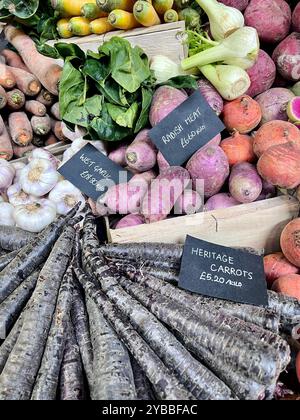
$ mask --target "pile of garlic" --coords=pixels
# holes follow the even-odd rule
[[[78,202],[82,202],[82,208],[85,203],[85,198],[77,188],[68,181],[63,179],[57,170],[60,163],[58,159],[46,150],[39,148],[33,151],[29,158],[29,162],[27,165],[20,162],[8,162],[0,159],[0,225],[17,226],[30,232],[38,233],[55,220],[60,215],[64,215],[70,211]]]

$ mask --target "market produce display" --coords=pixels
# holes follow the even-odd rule
[[[178,289],[176,284],[183,246],[154,244],[101,245],[98,241],[94,217],[87,213],[81,234],[75,234],[74,225],[79,220],[73,218],[78,206],[37,236],[30,239],[24,231],[24,247],[17,251],[18,255],[1,271],[1,322],[5,322],[7,337],[0,347],[0,399],[30,399],[52,400],[57,398],[79,400],[89,397],[93,399],[139,399],[141,391],[138,387],[137,367],[144,380],[143,398],[152,399],[270,399],[282,392],[278,379],[290,362],[290,348],[283,333],[286,327],[300,322],[300,301],[269,292],[269,308],[265,309],[210,299]],[[9,242],[4,228],[1,232],[1,246],[11,250],[17,246],[12,227]],[[16,237],[21,238],[22,232],[16,229]],[[30,254],[40,256],[31,260]],[[18,270],[22,266],[22,280]],[[51,271],[51,283],[47,273]]]
[[[68,0],[26,1],[0,0],[1,37],[0,42],[0,400],[255,400],[298,399],[300,394],[300,286],[299,216],[292,220],[289,203],[296,208],[300,193],[300,11],[299,1],[289,0]],[[265,228],[264,250],[253,225],[252,248],[223,249],[218,272],[214,267],[219,243],[234,244],[224,229],[219,229],[218,209],[230,215],[230,207],[241,206],[243,223],[235,222],[240,237],[245,223],[250,224],[256,203],[265,199],[268,212],[277,212],[272,206],[282,195],[281,216],[268,238]],[[149,243],[159,237],[160,225],[171,228],[177,220],[184,225],[201,223],[201,212],[208,212],[216,228],[213,237],[198,235],[204,257],[194,267],[205,287],[188,287],[186,271],[188,244]],[[185,20],[186,31],[177,35],[177,42],[185,43],[185,55],[175,62],[164,54],[169,45],[164,45],[159,56],[139,47],[139,37],[151,38],[153,30],[175,31],[175,25],[159,25]],[[113,30],[129,31],[138,27],[132,44]],[[80,48],[73,37],[93,35],[87,39],[93,49]],[[144,231],[142,242],[132,243],[140,231]],[[180,238],[191,233],[188,226]],[[110,243],[111,237],[124,243]],[[237,256],[230,260],[230,252]]]

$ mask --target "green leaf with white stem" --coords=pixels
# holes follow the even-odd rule
[[[249,88],[251,84],[251,81],[246,71],[237,66],[225,65],[207,65],[199,68],[203,74],[211,83],[225,100],[231,101],[239,97],[245,93]]]
[[[182,61],[182,66],[183,70],[189,70],[195,67],[201,67],[209,64],[220,63],[220,62],[225,64],[236,65],[244,69],[248,69],[254,65],[259,52],[259,38],[256,29],[249,27],[244,27],[236,31],[221,42],[218,45],[201,52]]]
[[[30,18],[32,16],[36,13],[39,6],[39,0],[2,0],[0,3],[0,10],[3,9],[7,9],[10,13],[19,18],[24,19]]]
[[[244,19],[243,15],[240,11],[235,8],[227,6],[215,0],[196,0],[197,2],[207,15],[209,19],[210,25],[210,29],[212,36],[216,41],[220,41],[244,26]]]

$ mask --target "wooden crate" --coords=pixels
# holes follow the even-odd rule
[[[285,196],[282,196],[272,199],[215,211],[186,216],[177,217],[169,219],[149,225],[144,225],[116,230],[113,230],[108,227],[108,237],[111,242],[121,243],[138,242],[150,242],[183,243],[187,235],[190,235],[213,243],[231,247],[249,247],[259,250],[264,249],[266,253],[274,252],[280,249],[279,243],[280,235],[284,227],[289,221],[298,216],[300,205],[296,199]]]
[[[185,23],[181,21],[176,23],[164,24],[148,28],[137,28],[133,30],[125,31],[113,31],[103,35],[92,35],[84,37],[72,37],[74,38],[60,40],[61,42],[72,43],[76,44],[85,51],[90,50],[97,51],[100,45],[114,36],[122,37],[130,41],[132,45],[139,45],[146,53],[150,57],[160,54],[167,56],[175,62],[178,63],[188,55],[187,46],[183,43],[182,34],[185,29]],[[53,45],[58,41],[49,41],[49,45]]]

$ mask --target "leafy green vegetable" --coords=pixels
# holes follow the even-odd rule
[[[196,80],[194,77],[190,76],[177,76],[175,77],[170,79],[162,85],[165,85],[173,87],[179,89],[193,89],[197,90],[198,89],[198,85]]]
[[[29,18],[34,15],[37,11],[39,6],[39,0],[3,0],[1,1],[0,2],[0,10],[5,9],[9,11],[10,13],[18,18],[25,19]]]
[[[90,139],[99,139],[109,141],[120,141],[134,135],[148,124],[148,117],[154,89],[154,78],[149,66],[148,58],[139,47],[132,47],[127,40],[115,37],[98,48],[100,53],[87,52],[86,55],[77,45],[60,43],[55,45],[56,52],[65,60],[65,64],[60,84],[60,109],[63,120],[70,125],[79,125],[88,129]]]

